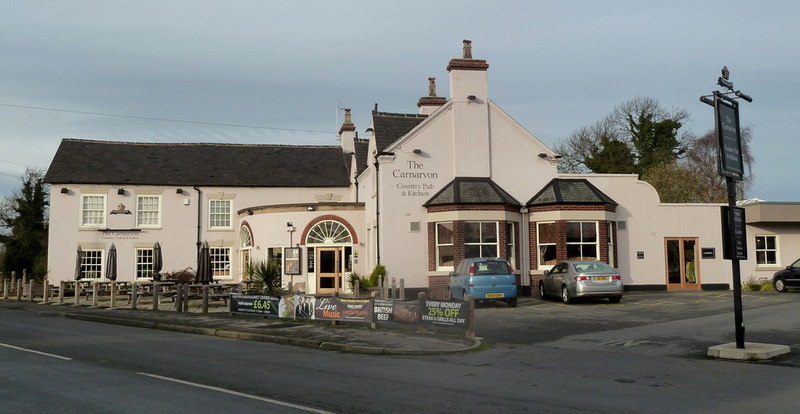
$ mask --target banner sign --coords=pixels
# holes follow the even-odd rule
[[[438,300],[426,300],[420,305],[421,320],[424,322],[441,325],[456,326],[466,326],[468,317],[468,302],[462,301]]]
[[[461,328],[466,328],[468,319],[469,307],[468,302],[445,300],[426,300],[422,303],[416,300],[405,301],[375,298],[316,297],[309,295],[289,295],[278,298],[266,295],[248,295],[231,293],[230,312],[303,320],[357,322],[364,323],[379,322],[390,322],[434,325]]]
[[[271,316],[278,316],[280,298],[266,295],[249,295],[232,293],[230,296],[230,311],[233,313],[255,314]]]

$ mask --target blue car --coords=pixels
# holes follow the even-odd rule
[[[450,272],[449,290],[451,299],[463,299],[469,294],[477,301],[503,301],[508,303],[510,307],[517,307],[517,280],[512,267],[507,260],[498,258],[472,258],[461,261],[454,272]]]

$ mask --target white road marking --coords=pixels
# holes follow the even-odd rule
[[[263,397],[248,394],[226,389],[187,381],[158,375],[141,372],[137,372],[138,374],[154,378],[178,383],[182,384],[215,391],[229,394],[237,396],[275,404],[309,412],[321,414],[335,414],[332,412],[303,406]]]
[[[66,360],[72,360],[72,358],[62,356],[43,352],[25,348],[15,346],[10,344],[0,343],[0,347],[1,346],[22,351],[28,352],[59,359]]]

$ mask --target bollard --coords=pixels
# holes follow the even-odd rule
[[[27,273],[27,269],[23,269],[22,274],[22,283],[23,285],[27,285],[28,284]]]
[[[74,283],[74,301],[73,305],[75,306],[79,306],[80,304],[80,297],[81,289],[80,282],[76,281]]]
[[[354,297],[356,297],[356,298],[360,296],[360,282],[357,280],[355,280],[354,283]]]
[[[404,284],[404,280],[402,277],[399,282],[399,300],[405,300],[405,293]]]
[[[466,337],[471,338],[475,338],[475,303],[473,295],[467,295],[465,299],[467,300],[468,304],[468,321],[466,333]]]
[[[183,310],[182,306],[183,284],[177,284],[176,286],[175,301],[175,308],[177,312],[182,312]]]
[[[3,277],[3,300],[8,299],[9,284],[7,278]]]
[[[189,295],[190,293],[189,284],[185,284],[184,286],[183,295],[184,299],[183,300],[183,306],[184,312],[189,312]]]
[[[375,291],[371,291],[370,294],[371,299],[371,303],[374,307],[375,301],[375,299],[377,295],[377,292]],[[373,319],[371,323],[370,322],[370,327],[373,329],[377,329],[378,325],[379,324],[375,321],[375,317],[373,315]]]
[[[159,310],[160,300],[160,283],[154,281],[153,285],[153,289],[152,293],[153,297],[152,309],[153,311],[157,311]]]
[[[63,305],[64,301],[64,292],[66,288],[66,281],[62,281],[59,282],[58,303]]]
[[[391,280],[391,298],[396,299],[398,298],[397,289],[396,280],[397,279],[393,278]]]
[[[16,293],[16,299],[17,301],[21,301],[22,299],[22,285],[22,280],[17,280]]]
[[[28,288],[29,296],[29,302],[34,302],[34,292],[35,280],[31,279],[29,282],[29,290]]]
[[[208,285],[203,285],[202,288],[202,313],[208,313]]]

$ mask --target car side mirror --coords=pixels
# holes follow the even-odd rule
[[[549,275],[551,272],[550,270],[545,270],[544,273],[545,276]]]
[[[450,273],[449,271],[449,276],[454,277],[452,276],[456,276],[456,272],[452,271]]]

